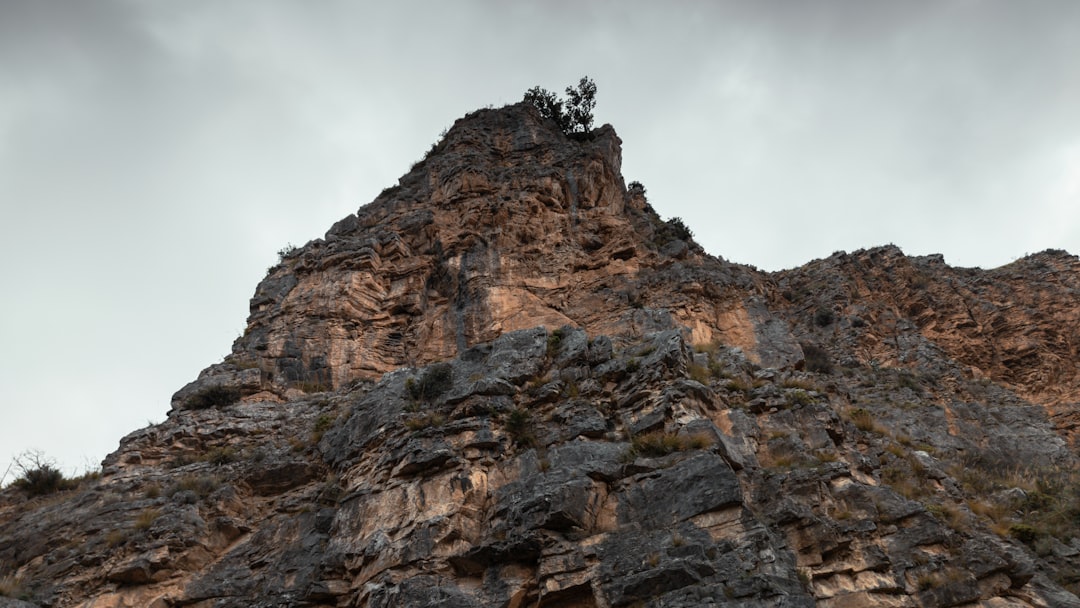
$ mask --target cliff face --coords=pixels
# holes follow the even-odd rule
[[[757,330],[771,319],[765,306],[751,300],[762,278],[746,269],[705,257],[699,247],[678,238],[673,227],[660,221],[640,192],[627,192],[620,171],[620,140],[609,125],[596,130],[590,140],[572,141],[523,104],[496,110],[482,110],[457,122],[411,171],[355,215],[338,222],[325,237],[287,255],[257,287],[245,335],[236,342],[229,362],[206,371],[211,383],[237,375],[246,392],[266,391],[283,397],[290,388],[337,388],[357,379],[371,379],[405,365],[417,365],[452,357],[469,346],[517,329],[572,324],[594,335],[633,336],[671,326],[672,320],[692,327],[696,341],[718,339],[744,347],[751,356],[795,360],[798,346],[788,343],[773,344]],[[674,266],[688,265],[684,282],[672,283],[667,276]],[[206,385],[204,381],[179,392],[175,403]]]
[[[1080,259],[1062,251],[1046,251],[993,270],[951,268],[938,256],[909,258],[893,246],[835,256],[774,276],[782,297],[772,297],[773,309],[782,309],[803,337],[827,345],[838,356],[861,365],[878,365],[924,371],[947,365],[963,377],[989,381],[1015,392],[1022,399],[1044,406],[1061,433],[1075,444],[1080,382]],[[828,316],[828,323],[814,323]]]
[[[1044,252],[996,270],[950,268],[937,257],[909,258],[893,246],[836,255],[784,273],[764,273],[705,255],[678,224],[661,222],[639,189],[627,190],[620,174],[620,141],[609,125],[573,141],[524,105],[477,112],[460,120],[401,181],[317,240],[284,256],[256,289],[246,330],[229,356],[176,394],[168,421],[130,433],[104,463],[100,477],[53,495],[31,498],[12,486],[0,493],[0,595],[23,596],[35,606],[915,606],[1080,606],[1080,513],[1074,432],[1080,398],[1080,260],[1063,252]]]

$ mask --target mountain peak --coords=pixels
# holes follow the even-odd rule
[[[609,124],[585,134],[564,134],[553,121],[543,119],[530,104],[521,103],[497,109],[480,110],[458,120],[438,143],[393,186],[330,229],[325,236],[286,255],[257,286],[246,331],[236,343],[229,361],[211,368],[173,398],[176,405],[211,382],[238,385],[245,394],[285,396],[291,388],[338,387],[358,379],[371,379],[404,365],[420,365],[454,356],[474,344],[489,341],[505,332],[542,325],[583,327],[592,332],[619,336],[675,326],[672,318],[635,321],[642,309],[640,280],[663,263],[705,256],[691,238],[659,219],[640,191],[628,191],[621,174],[621,140]]]
[[[0,595],[26,596],[40,606],[372,606],[765,606],[1080,606],[1080,519],[1076,448],[1080,426],[1080,259],[1060,251],[1045,251],[993,270],[949,267],[940,255],[910,257],[892,245],[830,256],[784,272],[765,273],[704,254],[680,220],[661,221],[638,185],[627,188],[620,173],[621,141],[610,126],[570,136],[526,103],[464,116],[394,185],[314,241],[283,255],[256,288],[246,329],[227,357],[176,393],[167,421],[131,432],[105,461],[100,475],[73,481],[42,467],[0,492]]]

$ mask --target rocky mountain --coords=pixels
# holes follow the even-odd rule
[[[129,433],[96,475],[44,488],[28,477],[0,492],[0,607],[352,607],[887,606],[1080,607],[1080,498],[1076,438],[1080,410],[1080,258],[1050,250],[993,270],[950,268],[939,256],[909,257],[893,246],[833,255],[793,270],[770,274],[707,255],[680,221],[661,221],[639,185],[622,181],[619,138],[611,126],[569,137],[525,103],[466,115],[393,187],[307,245],[284,254],[256,289],[246,330],[228,356],[175,394],[167,421]]]

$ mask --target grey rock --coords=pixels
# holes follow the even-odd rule
[[[742,500],[742,491],[735,473],[722,458],[714,454],[700,453],[663,470],[635,477],[619,505],[618,517],[620,522],[625,524],[636,523],[643,526],[665,526],[672,525],[699,514],[741,504]]]
[[[611,359],[613,352],[612,340],[606,336],[598,336],[590,342],[588,352],[588,362],[594,366],[605,362]]]
[[[584,330],[570,326],[565,326],[559,329],[561,338],[554,362],[558,367],[563,368],[582,362],[587,362],[589,358],[589,342],[587,334]]]

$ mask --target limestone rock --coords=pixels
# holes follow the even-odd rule
[[[1076,496],[1080,260],[1063,252],[1046,251],[994,270],[949,268],[938,255],[911,259],[893,246],[836,255],[773,275],[711,257],[659,219],[638,188],[627,191],[620,173],[620,141],[610,125],[571,139],[524,104],[463,117],[395,186],[314,241],[285,255],[256,288],[246,331],[227,358],[175,393],[167,421],[128,433],[99,472],[53,495],[33,496],[14,486],[0,490],[0,591],[32,602],[0,597],[0,606],[80,607],[399,606],[616,607],[1079,606],[1080,542]]]

